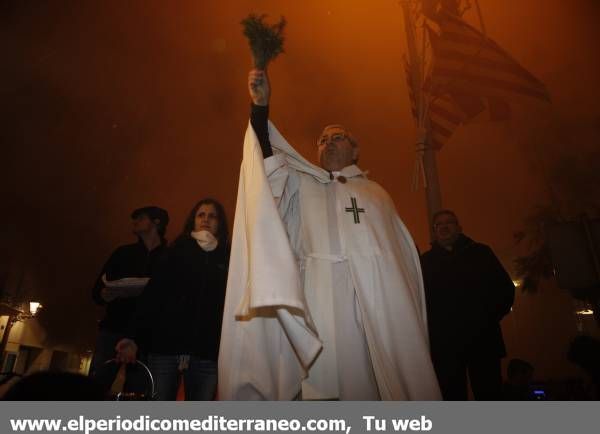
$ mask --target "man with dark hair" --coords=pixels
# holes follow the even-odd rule
[[[133,211],[131,215],[132,221],[132,232],[139,239],[136,243],[120,246],[114,251],[104,266],[92,290],[93,300],[98,304],[106,307],[105,315],[99,326],[99,331],[94,355],[90,369],[90,374],[95,375],[97,370],[107,361],[115,358],[115,346],[118,341],[123,338],[131,317],[134,312],[138,298],[148,280],[166,251],[166,243],[165,234],[169,220],[169,216],[166,210],[155,206],[147,206]]]
[[[467,400],[467,370],[475,400],[501,400],[502,382],[500,360],[506,353],[499,322],[509,312],[514,300],[514,284],[490,248],[465,236],[455,213],[449,210],[442,210],[435,214],[432,221],[434,237],[431,249],[421,256],[425,287],[432,358],[444,400]]]
[[[147,217],[156,227],[158,234],[162,240],[164,239],[166,231],[167,226],[169,222],[169,216],[167,211],[161,208],[154,206],[148,206],[140,208],[134,210],[131,215],[131,219],[134,221],[138,221],[138,225],[141,222],[146,222],[145,217]],[[139,236],[136,231],[140,230],[134,227],[134,233]]]

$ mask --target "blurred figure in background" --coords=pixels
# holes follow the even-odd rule
[[[573,339],[570,345],[567,356],[568,360],[575,364],[585,371],[590,376],[594,386],[593,396],[592,399],[596,400],[600,399],[600,340],[590,336],[584,335],[580,335]]]
[[[520,359],[511,359],[507,368],[507,380],[503,386],[503,399],[506,400],[514,401],[533,400],[531,388],[534,370],[533,366],[529,363]]]

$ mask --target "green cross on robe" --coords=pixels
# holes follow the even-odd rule
[[[347,212],[351,212],[353,213],[354,221],[355,224],[360,224],[360,218],[359,213],[363,213],[365,212],[364,208],[358,208],[356,198],[352,197],[351,198],[351,202],[352,206],[350,207],[346,207],[345,210]]]

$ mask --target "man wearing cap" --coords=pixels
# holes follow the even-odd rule
[[[291,147],[268,120],[269,84],[265,71],[254,70],[249,73],[249,92],[252,99],[251,123],[246,133],[237,202],[219,361],[219,397],[228,400],[437,400],[440,394],[429,353],[425,302],[418,255],[413,240],[397,215],[391,198],[379,185],[367,179],[366,174],[356,166],[359,150],[357,142],[343,126],[327,126],[316,143],[319,167],[307,161]]]
[[[168,211],[155,206],[147,206],[133,211],[131,215],[132,223],[132,232],[138,239],[136,243],[120,246],[113,252],[104,266],[92,290],[92,298],[98,305],[105,306],[105,314],[99,325],[99,330],[93,359],[90,368],[90,375],[95,375],[97,370],[107,361],[113,359],[115,355],[115,346],[118,341],[123,338],[130,319],[135,309],[138,297],[141,293],[146,282],[166,253],[166,242],[165,235],[169,219]]]

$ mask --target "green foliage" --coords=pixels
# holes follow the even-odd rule
[[[240,22],[244,28],[243,33],[248,39],[254,62],[255,68],[263,70],[266,68],[269,62],[276,58],[279,54],[283,52],[283,44],[284,40],[283,31],[287,22],[283,16],[278,23],[271,25],[265,23],[266,14],[260,15],[250,14]]]

